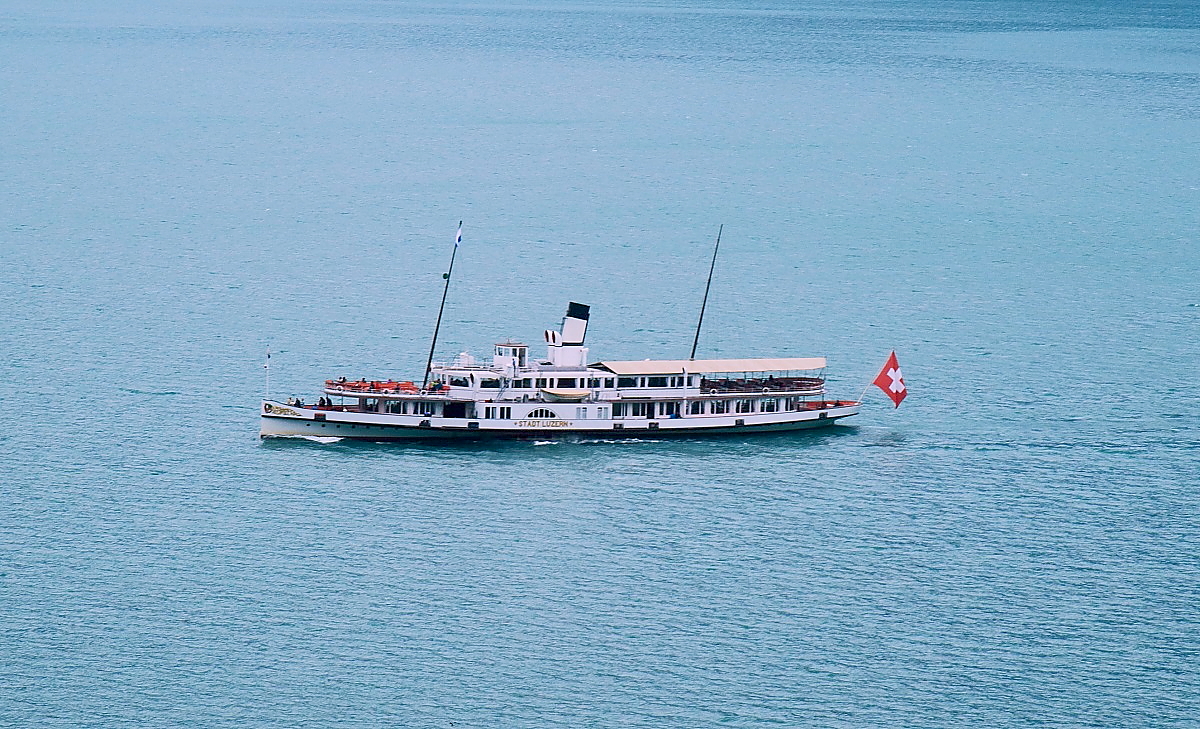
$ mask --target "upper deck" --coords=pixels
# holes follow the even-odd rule
[[[588,349],[583,346],[590,311],[587,306],[571,303],[560,331],[546,330],[546,359],[531,358],[528,345],[512,339],[496,343],[490,362],[482,362],[464,352],[451,362],[432,365],[422,387],[411,381],[327,379],[324,392],[331,396],[376,401],[509,402],[561,402],[672,401],[744,397],[752,395],[816,398],[825,394],[824,357],[679,360],[606,360],[587,364]]]
[[[819,398],[825,391],[825,380],[821,374],[798,374],[789,371],[769,372],[719,373],[727,376],[692,374],[660,374],[618,375],[609,370],[590,367],[585,369],[561,367],[543,368],[535,366],[508,373],[490,367],[468,367],[434,368],[432,382],[423,389],[409,381],[381,380],[326,380],[324,393],[333,396],[390,400],[433,399],[457,401],[495,402],[563,401],[596,402],[626,400],[669,400],[744,396],[748,394],[763,394]]]

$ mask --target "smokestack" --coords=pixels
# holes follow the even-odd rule
[[[590,310],[589,306],[570,301],[562,329],[562,346],[583,346]]]

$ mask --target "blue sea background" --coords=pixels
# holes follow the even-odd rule
[[[366,0],[116,2],[0,2],[0,368],[7,425],[0,433],[0,726],[132,727],[1194,727],[1200,725],[1200,252],[1200,11],[1195,2],[873,1],[407,3]],[[687,357],[717,226],[725,227],[699,357],[826,355],[833,392],[855,398],[895,348],[912,394],[898,411],[875,390],[852,424],[818,433],[704,440],[415,446],[259,440],[257,416],[269,346],[273,395],[315,397],[327,376],[420,378],[458,220],[466,221],[437,352],[443,359],[512,336],[537,344],[572,299],[592,305],[591,358]]]

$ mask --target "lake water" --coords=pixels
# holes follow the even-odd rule
[[[436,4],[366,1],[153,2],[0,2],[0,370],[9,425],[0,432],[5,506],[0,512],[0,725],[139,727],[820,727],[1197,726],[1200,709],[1200,17],[1194,2],[773,2]],[[834,394],[855,398],[895,348],[912,394],[897,411],[875,390],[852,425],[798,435],[676,441],[524,443],[449,447],[258,441],[263,352],[272,348],[272,393],[315,398],[325,377],[420,377],[457,221],[465,223],[438,354],[480,353],[509,335],[535,344],[573,300],[591,304],[593,358],[686,357],[718,225],[725,231],[698,357],[827,355]]]

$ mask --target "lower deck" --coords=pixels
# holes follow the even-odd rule
[[[840,419],[858,414],[858,401],[808,401],[802,409],[686,415],[675,412],[661,418],[646,408],[641,416],[614,417],[609,411],[602,417],[587,413],[558,413],[547,408],[536,409],[519,417],[493,418],[447,417],[444,410],[405,414],[372,411],[354,407],[298,405],[264,401],[261,419],[262,437],[285,436],[341,437],[368,440],[404,440],[428,438],[533,438],[572,435],[608,437],[676,436],[726,432],[775,432],[827,426]],[[490,406],[481,404],[485,414]]]
[[[401,398],[379,397],[360,397],[335,404],[331,398],[320,398],[316,405],[288,399],[287,407],[320,411],[480,420],[617,420],[698,418],[767,413],[793,413],[824,410],[851,402],[810,396],[754,391],[733,395],[698,395],[683,398],[635,397],[602,400],[589,398],[566,402],[552,402],[544,399],[476,401],[432,396]]]

